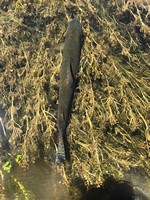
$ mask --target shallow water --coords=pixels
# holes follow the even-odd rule
[[[126,173],[124,178],[127,182],[117,182],[112,179],[107,180],[103,187],[97,188],[93,188],[86,193],[86,188],[83,183],[81,179],[76,178],[73,185],[71,185],[68,189],[68,185],[64,183],[64,179],[55,166],[51,167],[47,164],[40,161],[35,164],[30,166],[28,170],[24,171],[22,168],[16,167],[9,173],[3,171],[0,177],[0,200],[61,200],[118,200],[122,200],[126,196],[131,197],[128,199],[137,200],[150,200],[150,179],[146,176],[138,171],[134,170],[130,171],[131,172]],[[131,187],[128,184],[129,181],[135,187]],[[106,190],[104,189],[106,186]]]
[[[30,166],[29,170],[24,172],[21,168],[17,168],[10,173],[9,174],[4,172],[3,189],[1,189],[0,195],[0,199],[3,200],[24,200],[22,199],[31,200],[57,200],[64,199],[69,200],[71,199],[68,190],[67,186],[63,183],[63,179],[56,169],[53,169],[47,165],[42,163],[38,163],[38,164]]]

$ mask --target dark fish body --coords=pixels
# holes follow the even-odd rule
[[[80,56],[81,52],[82,40],[82,28],[80,23],[78,19],[74,18],[69,24],[67,30],[64,47],[63,52],[63,57],[62,64],[60,72],[60,82],[59,91],[58,112],[58,120],[57,122],[59,134],[59,139],[58,150],[56,158],[56,163],[59,163],[65,160],[66,160],[65,149],[64,140],[69,119],[72,101],[76,83],[77,74],[79,70]]]

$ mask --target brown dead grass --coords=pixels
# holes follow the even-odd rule
[[[80,18],[85,36],[85,41],[82,51],[79,76],[80,80],[74,99],[71,119],[67,131],[71,152],[71,173],[69,168],[70,162],[65,168],[65,173],[67,173],[67,180],[76,176],[82,177],[86,181],[87,185],[102,184],[104,174],[111,174],[118,178],[123,177],[123,172],[135,168],[143,170],[150,176],[150,135],[149,131],[150,115],[149,97],[150,91],[150,73],[149,69],[150,57],[148,50],[149,46],[149,38],[150,32],[149,21],[150,13],[148,1],[100,1],[100,4],[96,1],[67,1],[63,2],[53,1],[43,1],[35,2],[18,0],[12,1],[7,6],[1,5],[2,18],[0,24],[0,36],[1,42],[0,55],[0,109],[5,112],[2,118],[12,151],[12,158],[19,154],[22,156],[20,164],[24,166],[40,157],[53,162],[55,158],[57,128],[56,123],[59,80],[59,71],[62,59],[62,54],[56,54],[52,48],[58,43],[64,40],[66,28],[71,18],[72,14]]]

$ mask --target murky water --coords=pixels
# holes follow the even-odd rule
[[[31,166],[28,171],[24,171],[18,167],[9,174],[7,173],[4,174],[3,187],[5,188],[1,188],[0,200],[53,200],[61,200],[59,199],[69,200],[71,199],[67,186],[63,183],[63,179],[61,175],[58,173],[56,169],[53,169],[47,165],[46,165],[42,163],[37,163],[39,164],[33,165]]]
[[[86,200],[122,200],[122,198],[126,199],[139,200],[150,200],[150,179],[146,176],[138,171],[134,171],[128,172],[125,176],[125,180],[130,182],[135,187],[131,187],[127,182],[117,182],[114,180],[109,179],[109,182],[104,183],[103,187],[97,188],[93,188],[89,192],[85,192],[87,188],[80,187],[81,183],[81,180],[77,179],[73,186],[69,187],[65,180],[55,167],[51,167],[47,164],[40,161],[35,164],[30,166],[30,168],[26,171],[18,167],[14,167],[14,169],[9,173],[2,171],[0,178],[0,200]]]

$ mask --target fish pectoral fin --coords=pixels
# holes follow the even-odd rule
[[[75,80],[74,73],[73,75],[73,70],[72,63],[70,61],[69,72],[69,82],[71,89],[73,87]]]
[[[57,51],[58,52],[63,52],[64,47],[64,43],[60,43],[56,44],[53,48],[53,50]]]

